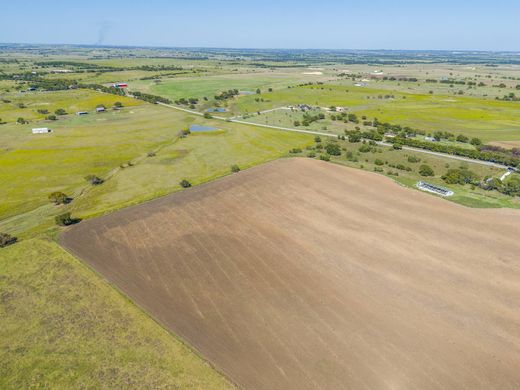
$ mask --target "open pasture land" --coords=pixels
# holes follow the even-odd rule
[[[325,84],[284,89],[262,94],[264,101],[256,102],[257,96],[243,96],[236,100],[233,110],[242,113],[251,113],[289,105],[304,104],[323,107],[338,106],[345,107],[360,117],[365,116],[370,120],[377,118],[381,121],[429,131],[447,131],[457,134],[464,134],[471,137],[478,137],[485,141],[511,141],[520,140],[520,102],[508,102],[459,96],[419,94],[376,89],[365,87],[330,85]],[[265,123],[265,119],[260,118],[260,123]],[[267,113],[262,116],[276,115]],[[394,96],[389,98],[384,96]]]
[[[309,159],[280,160],[142,205],[84,222],[62,234],[61,243],[109,280],[163,324],[190,343],[237,384],[246,389],[393,388],[440,389],[517,389],[520,385],[518,366],[520,359],[520,273],[517,263],[520,246],[515,232],[520,219],[518,210],[478,210],[465,208],[419,192],[406,189],[381,176]]]
[[[153,81],[143,81],[132,84],[132,89],[135,89],[165,97],[174,100],[182,98],[196,98],[201,99],[205,97],[211,99],[221,92],[233,89],[237,89],[241,91],[255,92],[257,88],[265,91],[269,88],[280,88],[296,84],[313,81],[323,81],[330,77],[323,75],[306,75],[302,74],[303,70],[300,68],[290,71],[266,71],[262,70],[254,71],[251,70],[247,73],[228,74],[212,76],[196,77],[181,77],[173,79],[164,79],[158,84]]]

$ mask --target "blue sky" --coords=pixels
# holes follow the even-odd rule
[[[182,1],[150,0],[145,1],[97,0],[83,1],[78,6],[71,1],[47,0],[43,1],[6,2],[1,6],[0,42],[51,43],[163,46],[206,47],[381,49],[511,50],[520,52],[520,0],[429,0],[388,0],[342,1],[336,0],[264,1],[204,1],[188,0]]]

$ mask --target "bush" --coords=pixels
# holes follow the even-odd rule
[[[394,143],[393,146],[392,146],[394,150],[402,150],[402,145],[398,143]]]
[[[236,164],[233,164],[230,169],[231,169],[231,172],[234,173],[238,173],[240,171],[240,167]]]
[[[70,212],[68,212],[59,215],[55,217],[55,221],[57,225],[62,226],[68,226],[78,221],[74,219],[73,219]]]
[[[469,139],[465,136],[461,134],[462,135],[458,135],[456,139],[458,142],[467,143]]]
[[[57,119],[56,115],[50,114],[52,115],[48,115],[46,118],[47,120],[51,120],[53,121],[57,120]]]
[[[290,150],[289,153],[293,154],[297,154],[302,152],[302,149],[300,148],[294,148]]]
[[[64,109],[60,108],[56,110],[55,109],[55,114],[58,115],[66,115],[67,113]]]
[[[321,141],[321,137],[317,136],[316,136],[314,140],[316,143],[320,143]]]
[[[429,166],[425,164],[424,164],[419,167],[419,174],[422,176],[434,176],[434,172],[432,168]]]
[[[48,196],[49,200],[57,205],[63,204],[67,203],[68,199],[67,195],[62,192],[57,191],[52,193]]]
[[[466,169],[449,169],[446,174],[441,177],[448,184],[457,184],[478,183],[478,176],[470,170]]]
[[[372,148],[368,145],[366,144],[364,144],[360,146],[359,151],[362,153],[366,153],[370,152]]]
[[[326,154],[321,154],[319,158],[321,160],[326,161],[330,161],[330,155]]]
[[[357,143],[361,141],[361,135],[357,133],[353,133],[348,135],[348,141],[351,143]]]
[[[409,163],[418,163],[422,160],[418,157],[414,156],[409,156],[408,159],[407,159]]]
[[[205,119],[211,119],[212,117],[210,113],[206,112],[205,112],[203,116]]]
[[[121,102],[118,101],[114,103],[114,107],[120,108],[124,106],[123,105]]]
[[[335,143],[328,143],[325,148],[325,151],[330,155],[337,156],[341,155],[341,148],[339,144]]]
[[[6,246],[14,244],[17,240],[17,238],[10,235],[11,234],[4,233],[0,233],[0,248],[6,247]]]
[[[309,152],[307,155],[307,157],[311,158],[315,158],[316,157],[316,153],[314,152]]]
[[[86,181],[93,185],[99,185],[103,183],[104,181],[104,180],[95,175],[87,175],[85,178]]]
[[[191,183],[188,180],[184,179],[179,183],[182,186],[180,187],[187,188],[191,187]]]
[[[382,160],[378,159],[375,160],[375,165],[381,166],[385,164],[384,163]]]

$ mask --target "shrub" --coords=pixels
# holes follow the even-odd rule
[[[409,163],[418,163],[422,160],[418,157],[414,156],[409,156],[408,159],[407,159]]]
[[[372,148],[368,145],[366,144],[364,144],[360,146],[359,150],[361,153],[365,153],[370,152]]]
[[[316,157],[316,153],[311,151],[311,153],[310,151],[307,155],[307,157],[311,158],[315,158]]]
[[[76,222],[76,220],[71,217],[71,213],[69,212],[68,212],[56,216],[55,219],[56,224],[60,226],[67,226],[72,224]]]
[[[316,136],[314,140],[316,143],[320,143],[321,141],[321,137],[317,136]]]
[[[0,248],[6,247],[6,246],[14,244],[17,240],[17,238],[10,235],[11,234],[4,233],[0,233]]]
[[[179,183],[182,186],[180,187],[187,188],[191,187],[191,183],[188,180],[184,179]]]
[[[147,157],[155,157],[156,155],[156,153],[152,151],[153,152],[148,152],[147,155]]]
[[[457,184],[478,183],[478,176],[470,170],[466,169],[449,169],[446,174],[441,177],[446,183],[451,184]]]
[[[393,147],[394,150],[400,150],[402,149],[402,145],[398,143],[394,143],[392,147]]]
[[[67,195],[62,192],[57,191],[52,193],[48,196],[49,200],[57,205],[67,203],[68,198]]]
[[[382,160],[378,159],[375,160],[375,165],[381,166],[385,164],[384,163]]]
[[[114,107],[120,108],[124,106],[123,105],[121,102],[118,101],[114,103]]]
[[[206,112],[205,112],[203,116],[205,119],[211,119],[212,117],[210,113]]]
[[[95,175],[90,174],[92,175],[87,175],[85,178],[86,181],[93,185],[99,185],[103,183],[104,181],[104,180]]]
[[[356,143],[361,141],[361,135],[357,133],[353,133],[348,135],[348,141],[351,143]]]
[[[240,167],[236,164],[231,165],[231,169],[230,167],[232,173],[238,173],[240,171]]]
[[[422,176],[434,176],[434,172],[432,168],[429,166],[425,164],[424,164],[419,167],[419,174]]]
[[[300,148],[294,148],[290,150],[289,153],[293,154],[297,154],[302,152],[302,149]]]
[[[51,120],[53,121],[57,120],[57,119],[56,115],[50,114],[52,115],[48,115],[46,118],[47,120]]]
[[[341,148],[339,144],[335,143],[328,143],[325,148],[325,151],[330,155],[337,156],[341,155]]]
[[[462,135],[458,135],[456,139],[458,142],[467,143],[469,139],[465,136],[461,134]]]
[[[321,154],[319,158],[321,160],[326,161],[330,161],[330,155],[326,154]]]
[[[381,172],[379,173],[383,172],[383,168],[379,167],[374,167],[374,171],[377,172]]]
[[[55,110],[55,114],[58,115],[65,115],[68,113],[62,108],[58,108],[60,109]]]

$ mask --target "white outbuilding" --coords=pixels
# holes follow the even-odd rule
[[[47,128],[33,128],[32,131],[33,134],[38,134],[51,133],[52,131],[51,129]]]

